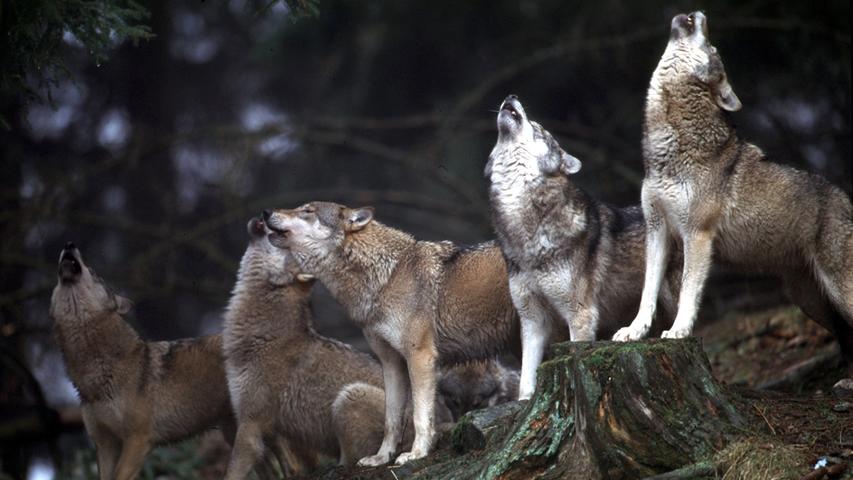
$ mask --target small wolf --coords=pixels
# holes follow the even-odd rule
[[[533,394],[536,370],[541,361],[552,324],[552,313],[566,321],[572,341],[594,341],[599,333],[612,334],[637,309],[640,297],[639,286],[643,279],[645,227],[640,207],[614,208],[597,201],[572,182],[570,176],[581,170],[581,161],[564,151],[548,131],[528,117],[516,95],[510,95],[503,102],[497,116],[498,137],[485,168],[485,174],[490,180],[490,197],[498,240],[507,262],[510,292],[521,319],[523,352],[519,399],[527,399]],[[672,289],[668,284],[663,299],[667,309],[674,310]]]
[[[654,313],[660,280],[673,238],[683,245],[684,263],[682,286],[675,322],[662,336],[677,339],[691,334],[713,254],[723,263],[748,271],[781,275],[791,299],[811,317],[836,334],[848,362],[853,366],[853,204],[843,192],[820,177],[767,161],[761,149],[740,139],[727,114],[742,107],[728,80],[720,55],[707,39],[707,18],[701,12],[673,17],[669,42],[651,80],[646,101],[643,148],[646,175],[642,186],[642,203],[647,222],[645,282],[639,312],[631,326],[618,331],[614,340],[634,340],[646,335]]]
[[[315,278],[301,270],[288,252],[272,246],[266,238],[268,232],[262,220],[255,218],[247,224],[250,240],[241,262],[236,284],[225,315],[224,339],[227,377],[238,425],[235,443],[226,479],[243,479],[259,457],[267,440],[282,437],[287,444],[299,448],[281,454],[293,472],[298,473],[317,464],[311,453],[338,458],[342,465],[350,464],[377,449],[381,441],[365,442],[365,438],[382,435],[382,406],[384,395],[380,366],[373,358],[337,341],[320,336],[313,330],[309,298]],[[335,407],[341,391],[353,383],[363,386],[367,399],[354,395],[355,400]],[[370,423],[369,419],[379,416],[379,422]],[[441,418],[450,419],[449,411]],[[268,448],[275,449],[277,444],[273,443]]]
[[[317,276],[361,328],[368,342],[381,361],[386,395],[385,408],[385,435],[377,455],[362,459],[358,464],[374,466],[389,462],[399,442],[410,381],[412,388],[415,436],[412,449],[396,458],[398,464],[426,456],[433,446],[435,433],[436,363],[453,364],[463,360],[494,357],[509,345],[518,329],[518,321],[508,292],[506,267],[500,251],[493,242],[469,248],[460,248],[450,242],[418,241],[409,234],[374,221],[372,208],[350,208],[329,202],[312,202],[293,210],[264,211],[264,217],[272,233],[269,238],[274,245],[291,250],[301,267]]]
[[[57,284],[52,294],[50,314],[54,321],[55,332],[69,375],[81,399],[84,425],[95,444],[100,478],[123,480],[135,478],[147,453],[154,446],[181,440],[219,425],[229,442],[233,437],[234,424],[225,377],[221,337],[217,335],[169,342],[145,342],[122,317],[130,308],[129,300],[113,293],[85,263],[79,250],[70,241],[60,253]]]
[[[493,359],[466,362],[452,367],[441,372],[438,384],[438,391],[452,414],[454,421],[458,421],[464,414],[472,410],[480,409],[516,400],[518,396],[519,380],[519,373],[502,365],[499,361]]]

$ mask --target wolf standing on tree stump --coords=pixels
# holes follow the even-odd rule
[[[739,138],[727,115],[742,107],[728,80],[720,55],[707,39],[707,19],[702,12],[676,16],[672,21],[670,41],[652,77],[646,103],[643,148],[646,175],[642,187],[642,202],[646,223],[646,274],[640,309],[632,324],[616,333],[614,340],[639,340],[649,331],[673,238],[684,246],[684,270],[678,312],[673,326],[662,334],[668,338],[681,338],[691,334],[713,255],[721,262],[747,271],[781,275],[788,295],[810,317],[835,334],[849,367],[853,369],[853,205],[843,192],[820,177],[767,161],[761,149]]]

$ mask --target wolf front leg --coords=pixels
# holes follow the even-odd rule
[[[646,336],[651,328],[669,256],[669,230],[661,207],[651,198],[651,194],[644,187],[642,199],[646,235],[645,244],[645,267],[644,282],[638,314],[629,326],[619,329],[613,337],[613,341],[629,341],[638,340]]]
[[[509,282],[512,299],[520,318],[522,349],[522,359],[521,374],[519,382],[519,400],[528,400],[533,394],[535,389],[537,369],[542,360],[551,332],[551,320],[545,306],[537,296],[530,291],[527,284],[523,279],[516,277],[511,277]]]
[[[385,421],[383,441],[378,452],[374,455],[363,458],[358,462],[358,466],[380,466],[388,463],[396,452],[401,441],[405,407],[408,396],[409,385],[404,358],[390,345],[383,339],[367,333],[366,337],[371,347],[379,358],[382,366],[385,394]]]
[[[682,280],[682,287],[679,300],[678,312],[671,328],[663,332],[662,338],[683,338],[691,335],[701,300],[702,292],[711,266],[714,232],[710,230],[701,230],[688,233],[683,240],[684,246],[684,268]]]
[[[396,464],[401,465],[409,461],[425,457],[431,451],[435,437],[435,414],[436,382],[436,351],[430,330],[427,341],[421,342],[421,347],[410,353],[408,360],[408,369],[412,387],[415,438],[410,452],[402,453],[396,460]]]
[[[115,471],[114,480],[131,480],[135,479],[141,468],[145,458],[151,447],[150,436],[146,434],[137,434],[124,440],[121,453]]]
[[[263,435],[263,429],[259,423],[252,421],[241,420],[238,427],[225,477],[226,480],[242,480],[246,478],[264,452]]]
[[[120,439],[98,424],[97,419],[90,415],[84,407],[82,416],[87,431],[95,444],[99,477],[102,480],[112,480],[116,465],[121,452],[121,443]]]

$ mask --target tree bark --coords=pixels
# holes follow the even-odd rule
[[[517,415],[503,438],[490,443],[478,456],[473,454],[453,462],[457,468],[440,468],[455,478],[521,479],[538,478],[614,479],[643,478],[706,462],[733,434],[747,426],[747,420],[728,399],[726,394],[714,379],[699,339],[681,340],[652,340],[631,343],[591,342],[558,344],[552,347],[552,359],[540,365],[535,396]],[[434,477],[439,469],[427,468],[414,475]],[[472,424],[463,420],[460,427],[470,429]]]

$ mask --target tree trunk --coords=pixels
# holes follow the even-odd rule
[[[453,462],[457,468],[427,468],[416,473],[416,477],[448,472],[455,478],[494,478],[509,479],[554,478],[599,479],[641,478],[671,471],[695,464],[701,465],[725,444],[731,435],[747,426],[747,419],[740,414],[714,379],[698,339],[681,340],[653,340],[631,343],[593,342],[557,344],[552,349],[551,360],[544,362],[539,370],[536,392],[531,401],[513,417],[501,438],[474,442],[489,444],[479,455],[472,454]],[[472,422],[463,421],[460,427],[470,429]],[[695,471],[712,471],[707,466]]]
[[[699,339],[681,340],[651,340],[627,343],[601,342],[562,343],[552,346],[550,358],[539,367],[536,392],[530,402],[516,402],[469,413],[462,418],[450,434],[439,440],[439,448],[427,458],[400,467],[367,469],[341,468],[313,477],[325,479],[353,478],[412,479],[639,479],[663,474],[660,479],[715,478],[716,463],[713,457],[735,434],[743,433],[754,417],[741,414],[714,379]]]

